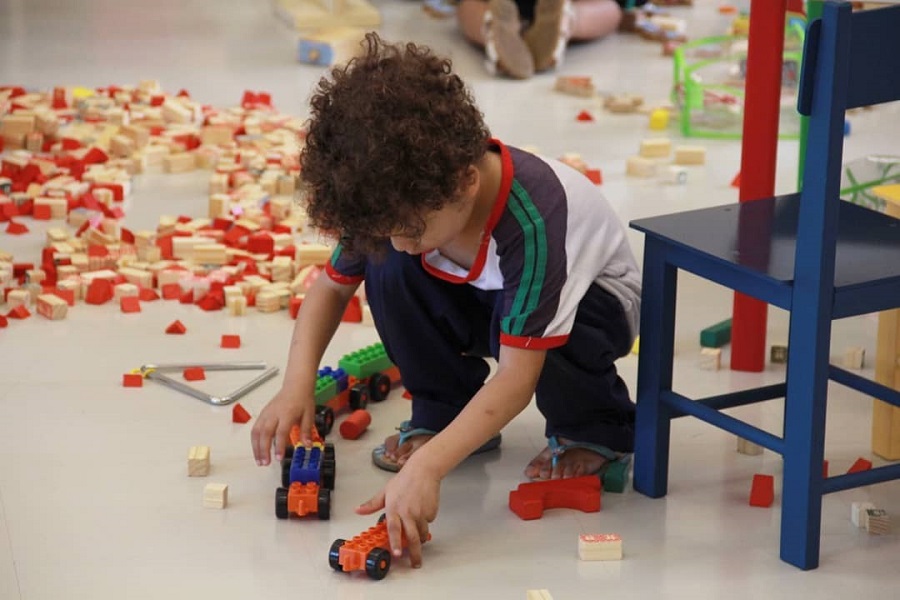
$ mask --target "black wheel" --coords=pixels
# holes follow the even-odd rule
[[[385,521],[386,519],[386,515],[387,514],[383,513],[379,516],[377,523],[379,523],[379,524]]]
[[[383,548],[374,548],[368,554],[366,560],[366,572],[371,579],[378,580],[383,579],[387,574],[390,568],[391,560],[391,556],[389,551]]]
[[[351,388],[349,396],[349,405],[352,410],[365,409],[370,401],[370,392],[368,387],[363,384],[356,384]]]
[[[333,542],[329,551],[329,565],[335,570],[341,572],[343,571],[339,561],[339,553],[340,549],[346,542],[342,539],[338,539]]]
[[[289,519],[288,500],[288,496],[289,492],[287,488],[276,488],[275,503],[275,507],[276,517],[280,519]]]
[[[320,483],[321,487],[331,490],[334,489],[336,476],[336,463],[332,460],[324,460],[321,465],[320,470]]]
[[[390,378],[382,373],[376,373],[370,377],[369,381],[370,401],[377,403],[386,399],[391,389],[391,383]]]
[[[285,447],[284,456],[284,460],[290,461],[292,459],[294,452],[295,447],[291,444],[289,444]]]
[[[292,459],[286,458],[282,460],[281,469],[281,478],[282,486],[289,487],[290,483],[290,474],[292,463]]]
[[[323,456],[323,461],[335,461],[335,449],[334,444],[330,442],[326,442],[324,445]]]
[[[330,520],[331,496],[331,489],[320,488],[318,493],[317,504],[317,515],[320,520]]]
[[[315,426],[321,438],[326,437],[331,431],[333,427],[335,418],[333,411],[330,407],[324,406],[317,406],[315,418]]]

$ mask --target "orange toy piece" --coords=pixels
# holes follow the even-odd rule
[[[235,423],[246,423],[252,418],[250,414],[240,403],[236,403],[233,408],[232,413],[232,421]]]
[[[602,185],[603,181],[602,177],[602,173],[600,169],[587,169],[584,174],[596,185]]]
[[[183,374],[184,379],[188,381],[196,381],[205,380],[205,372],[203,368],[199,367],[189,367],[184,369]]]
[[[126,313],[136,313],[141,312],[140,301],[139,296],[129,296],[120,298],[120,308],[121,312]]]
[[[286,513],[279,514],[279,518],[286,518],[291,515],[302,517],[315,513],[321,521],[330,519],[331,490],[320,486],[314,482],[305,483],[293,482],[287,490],[280,488],[276,492],[276,508],[281,505],[286,507]]]
[[[143,386],[143,376],[138,373],[129,373],[123,375],[123,387],[132,387],[139,388]]]
[[[864,471],[872,469],[872,462],[866,459],[859,457],[854,463],[846,473],[855,473]]]
[[[240,348],[241,344],[241,339],[239,335],[222,335],[221,340],[221,348],[229,348],[233,349]]]
[[[577,116],[577,120],[581,122],[590,122],[594,121],[593,116],[587,111],[581,111]]]
[[[573,478],[532,482],[519,484],[518,488],[509,493],[509,506],[512,511],[523,520],[540,519],[545,509],[552,508],[570,508],[580,510],[584,512],[598,512],[601,508],[601,482],[599,477],[595,475]]]
[[[340,434],[343,438],[353,440],[358,439],[361,434],[365,431],[371,422],[371,415],[365,409],[359,409],[352,412],[341,424],[339,430]]]
[[[383,514],[379,519],[377,524],[349,540],[338,539],[333,542],[329,552],[329,564],[335,570],[341,572],[349,572],[359,570],[365,570],[369,577],[376,580],[381,580],[387,575],[391,564],[391,555],[385,518]],[[405,532],[401,536],[401,548],[406,548],[408,544]],[[427,540],[431,540],[430,533]]]
[[[176,320],[167,327],[165,331],[168,334],[182,334],[186,333],[186,328],[180,320]]]
[[[740,170],[734,177],[731,182],[729,186],[739,189],[741,185],[741,175]]]
[[[749,502],[750,506],[765,507],[770,507],[774,500],[774,479],[772,475],[754,474]]]

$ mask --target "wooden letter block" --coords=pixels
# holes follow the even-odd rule
[[[210,448],[207,446],[194,446],[189,449],[188,466],[188,477],[204,477],[208,475],[210,470]]]
[[[622,560],[622,538],[617,534],[590,534],[588,535],[580,535],[578,542],[578,552],[580,560],[591,561]]]

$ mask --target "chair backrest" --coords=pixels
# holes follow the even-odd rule
[[[839,192],[842,164],[845,111],[850,108],[900,100],[900,5],[865,11],[852,11],[851,3],[827,1],[823,6],[822,18],[810,23],[806,36],[797,110],[809,117],[808,135],[797,237],[795,269],[823,295],[833,283],[835,247],[839,206]],[[824,294],[820,299],[827,302]]]

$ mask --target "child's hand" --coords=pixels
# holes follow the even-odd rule
[[[314,424],[315,409],[314,402],[306,402],[289,395],[282,390],[263,408],[256,420],[251,433],[251,444],[255,460],[260,467],[270,464],[270,451],[273,439],[275,443],[275,461],[281,461],[284,455],[285,448],[292,426],[299,423],[302,434],[302,440],[304,445],[308,446],[312,444],[311,429]]]
[[[440,479],[429,472],[416,468],[413,463],[407,463],[400,472],[389,481],[383,490],[355,509],[358,514],[367,515],[384,509],[390,545],[393,555],[398,558],[402,553],[401,535],[405,533],[408,545],[411,565],[416,569],[422,565],[422,545],[429,537],[429,525],[436,518],[439,506]]]

